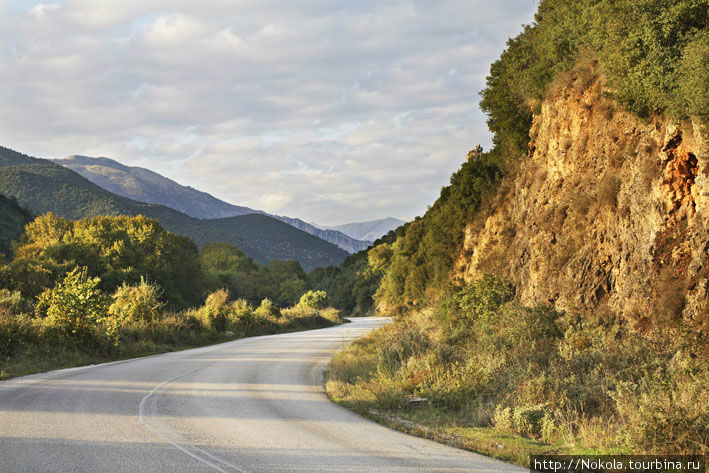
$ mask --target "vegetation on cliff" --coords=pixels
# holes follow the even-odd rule
[[[690,116],[709,117],[709,78],[706,73],[709,62],[709,4],[704,0],[623,0],[615,2],[592,0],[545,0],[540,3],[534,24],[526,27],[522,33],[509,41],[507,49],[492,66],[480,107],[489,115],[488,126],[495,136],[496,153],[525,154],[532,117],[535,108],[546,95],[550,84],[579,61],[591,56],[599,59],[611,90],[610,95],[630,111],[642,117],[658,114],[668,114],[679,120]]]
[[[606,97],[641,120],[663,116],[679,121],[687,118],[706,120],[709,115],[708,84],[709,47],[707,31],[709,4],[704,0],[622,0],[617,2],[542,0],[534,23],[508,43],[508,48],[492,66],[481,104],[494,137],[494,148],[487,153],[473,153],[424,216],[398,230],[394,241],[378,242],[368,255],[379,255],[381,283],[373,298],[378,310],[397,315],[394,323],[349,348],[335,359],[327,376],[330,396],[370,416],[375,411],[416,421],[465,436],[465,429],[482,438],[463,445],[524,463],[533,452],[709,453],[709,339],[707,309],[690,321],[658,312],[640,315],[651,322],[640,326],[607,309],[594,311],[570,307],[561,313],[546,305],[526,307],[514,298],[517,289],[499,276],[466,283],[452,278],[453,261],[461,255],[464,231],[481,227],[514,188],[521,157],[527,156],[533,117],[571,81],[582,90],[604,76]],[[618,213],[618,179],[608,178],[598,190],[596,207]],[[505,433],[530,441],[506,456],[490,439]],[[657,297],[683,307],[684,294],[667,284],[668,293]],[[590,208],[590,197],[580,192],[567,206],[582,211]],[[502,227],[492,237],[503,243],[515,226]],[[490,260],[489,268],[506,255],[477,255]],[[652,302],[646,309],[660,311],[662,304]],[[566,240],[568,235],[550,235],[552,239]],[[369,260],[362,273],[375,268]],[[599,67],[578,67],[581,63],[591,63]],[[608,156],[620,162],[623,156]],[[657,145],[647,152],[658,153]]]

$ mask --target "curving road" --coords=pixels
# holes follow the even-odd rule
[[[290,472],[501,472],[527,470],[480,456],[393,431],[365,419],[328,401],[322,390],[322,374],[331,354],[352,340],[386,322],[384,318],[353,319],[353,323],[321,330],[250,338],[202,348],[94,366],[52,372],[0,382],[0,471],[16,473],[187,472],[257,473]]]

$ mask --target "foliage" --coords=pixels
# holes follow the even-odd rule
[[[269,298],[264,298],[254,312],[258,315],[264,318],[270,318],[279,316],[280,312],[276,305]]]
[[[39,296],[36,312],[40,317],[46,317],[45,327],[59,329],[64,336],[73,337],[86,341],[92,338],[99,325],[105,317],[108,304],[107,299],[98,288],[100,281],[98,277],[90,278],[86,268],[75,268],[59,283],[53,289],[47,290]]]
[[[18,240],[24,230],[24,226],[32,219],[32,215],[30,211],[20,206],[15,199],[9,199],[0,194],[0,260],[3,254],[9,257],[12,248],[11,243]]]
[[[328,296],[326,292],[321,290],[309,290],[301,296],[298,305],[305,307],[309,307],[315,309],[322,309],[327,307],[328,301]]]
[[[245,299],[253,304],[258,304],[263,298],[268,298],[283,306],[294,305],[306,289],[306,274],[297,261],[282,261],[274,260],[263,266],[255,262],[236,247],[223,243],[216,243],[205,246],[200,253],[202,267],[206,274],[211,288],[224,288],[228,290],[232,297]]]
[[[373,296],[378,288],[385,269],[386,260],[391,254],[390,244],[395,238],[395,233],[391,232],[381,239],[376,241],[370,249],[350,256],[339,267],[317,268],[309,273],[307,277],[307,286],[314,290],[322,290],[327,293],[332,305],[348,314],[366,315],[372,313],[374,304]],[[375,255],[373,265],[371,255]]]
[[[11,291],[3,287],[0,291],[0,314],[10,314],[29,313],[34,311],[34,307],[31,301],[24,299],[19,291]]]
[[[689,42],[685,48],[680,69],[679,84],[679,89],[682,96],[686,97],[687,103],[686,113],[691,116],[696,116],[701,118],[705,124],[709,122],[709,75],[706,73],[709,69],[709,32],[704,31],[698,34]]]
[[[559,313],[547,307],[523,307],[511,299],[513,289],[503,280],[488,277],[472,285],[449,291],[435,307],[402,315],[392,324],[359,341],[334,358],[326,378],[335,396],[365,413],[374,408],[409,412],[407,400],[412,396],[427,398],[431,409],[449,412],[457,425],[473,427],[493,426],[498,430],[557,445],[574,444],[597,451],[692,453],[709,451],[709,395],[705,382],[709,373],[709,350],[706,341],[694,342],[650,338],[632,333],[616,318]]]
[[[423,217],[418,218],[397,230],[397,238],[389,250],[373,255],[373,263],[385,270],[380,287],[375,295],[376,302],[383,308],[393,308],[403,306],[420,306],[432,295],[440,291],[446,286],[454,259],[463,241],[463,230],[468,221],[480,208],[484,199],[501,177],[502,171],[491,154],[482,154],[467,160],[451,178],[449,186],[443,188],[439,198]]]
[[[10,264],[10,284],[20,290],[27,297],[34,297],[77,265],[86,266],[89,274],[101,278],[101,290],[112,293],[123,284],[135,285],[145,278],[163,288],[165,301],[173,308],[181,308],[198,302],[201,297],[204,279],[199,265],[197,249],[188,239],[169,233],[163,229],[157,221],[143,217],[97,217],[76,221],[65,220],[50,213],[37,218],[27,226],[21,242],[17,247],[15,259]]]
[[[136,322],[140,321],[148,323],[152,322],[161,318],[163,313],[164,305],[161,301],[162,291],[157,285],[146,282],[142,276],[140,283],[132,286],[124,282],[115,292],[112,296],[112,303],[109,307],[108,314],[122,321],[132,322]]]
[[[228,290],[220,289],[208,295],[203,306],[200,311],[200,315],[206,326],[218,332],[226,332],[229,322],[229,307],[228,303],[229,295]]]
[[[521,34],[509,41],[505,53],[492,65],[480,106],[488,115],[488,126],[495,136],[496,151],[519,156],[525,153],[532,114],[551,82],[563,72],[570,70],[579,59],[589,54],[597,57],[618,101],[632,112],[642,117],[657,113],[667,113],[677,119],[693,116],[707,118],[707,68],[709,53],[706,26],[709,19],[709,4],[704,0],[622,0],[614,2],[551,0],[542,0],[532,26],[527,26]]]

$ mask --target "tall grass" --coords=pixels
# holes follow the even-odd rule
[[[427,399],[428,408],[444,415],[459,427],[488,428],[500,433],[523,437],[553,446],[572,446],[579,451],[648,453],[709,453],[709,359],[706,340],[691,334],[671,338],[658,334],[635,334],[620,320],[612,316],[585,317],[557,312],[547,307],[524,307],[513,301],[511,287],[499,279],[487,278],[471,286],[454,291],[434,307],[402,316],[393,324],[371,334],[335,357],[326,376],[330,395],[365,413],[372,409],[393,412],[411,412],[413,396]]]

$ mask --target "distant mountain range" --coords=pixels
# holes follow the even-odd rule
[[[362,222],[357,222],[328,227],[324,226],[319,227],[321,228],[339,231],[353,238],[363,240],[374,241],[407,222],[391,217],[382,219]]]
[[[138,167],[130,167],[111,159],[103,157],[98,158],[76,155],[60,159],[50,160],[74,171],[100,187],[115,194],[144,203],[159,204],[181,212],[198,219],[214,219],[253,214],[268,215],[308,233],[338,246],[349,253],[355,253],[367,248],[373,240],[356,238],[335,229],[322,229],[296,218],[268,214],[262,211],[231,204],[216,198],[211,195],[188,186],[183,186],[159,174],[147,169]]]
[[[265,213],[251,208],[236,206],[220,200],[207,193],[200,191],[188,186],[183,186],[159,174],[144,168],[126,166],[112,159],[101,157],[97,158],[78,155],[74,155],[61,159],[55,159],[51,161],[73,170],[98,186],[115,194],[141,202],[163,205],[199,219],[208,219],[223,218],[256,213]]]
[[[196,218],[166,206],[139,202],[105,190],[72,170],[47,160],[33,158],[0,146],[0,194],[15,197],[19,204],[37,214],[49,212],[68,218],[77,219],[100,215],[144,215],[158,220],[169,231],[189,237],[199,246],[213,242],[224,242],[236,245],[249,256],[262,263],[275,259],[284,260],[295,259],[308,271],[316,267],[339,265],[348,253],[335,245],[267,215],[255,213],[205,220]]]

